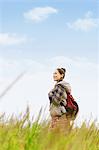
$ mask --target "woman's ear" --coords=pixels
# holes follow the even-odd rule
[[[61,77],[63,78],[64,75],[62,73]]]
[[[64,75],[62,74],[61,73],[61,78],[60,79],[62,80]]]

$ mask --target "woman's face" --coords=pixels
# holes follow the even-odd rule
[[[63,74],[60,74],[57,69],[53,74],[53,77],[54,81],[59,81],[63,76]]]

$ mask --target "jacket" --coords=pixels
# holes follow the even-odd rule
[[[64,106],[66,106],[66,102],[67,96],[66,92],[69,92],[70,94],[71,90],[70,84],[64,81],[60,81],[56,83],[54,87],[48,94],[48,95],[50,102],[50,107],[49,112],[50,110],[50,114],[53,118],[53,116],[60,116],[65,113],[66,113],[66,110]]]

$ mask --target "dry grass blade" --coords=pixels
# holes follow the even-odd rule
[[[23,72],[18,76],[16,78],[10,85],[7,86],[9,87],[5,87],[7,88],[0,94],[0,99],[4,97],[11,88],[23,77],[26,72],[25,70],[24,72]]]

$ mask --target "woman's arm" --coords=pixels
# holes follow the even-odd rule
[[[54,103],[55,105],[59,105],[61,101],[61,98],[64,94],[64,90],[60,85],[56,85],[54,89],[48,93],[49,98],[50,102],[50,103]]]

